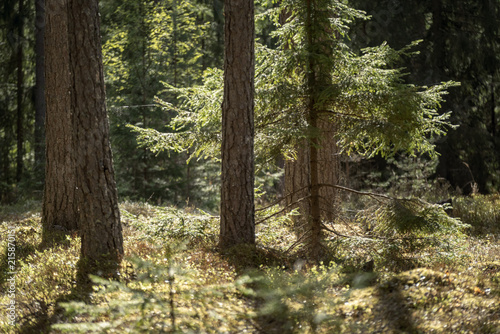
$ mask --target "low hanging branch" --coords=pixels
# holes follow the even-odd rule
[[[319,184],[316,186],[321,187],[328,187],[337,189],[353,193],[360,195],[369,196],[380,202],[378,198],[381,198],[389,200],[402,200],[397,198],[386,195],[371,192],[361,191],[356,190],[342,186],[329,184]]]
[[[380,202],[379,198],[383,198],[389,200],[404,200],[400,199],[386,195],[369,192],[362,191],[358,191],[353,189],[342,186],[329,184],[318,184],[317,187],[328,187],[337,189],[361,195],[369,196]],[[257,212],[265,210],[270,208],[278,204],[284,200],[288,197],[293,195],[306,189],[310,188],[310,186],[305,186],[301,188],[285,195],[277,200],[271,204],[261,208],[254,210]],[[291,206],[296,204],[305,198],[302,198],[286,206],[285,209]],[[280,211],[281,212],[284,210]]]

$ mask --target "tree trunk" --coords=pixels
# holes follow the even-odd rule
[[[297,209],[301,216],[294,216],[294,222],[297,233],[300,234],[307,230],[307,219],[311,214],[311,210],[309,202],[310,190],[310,147],[305,139],[302,144],[297,148],[297,156],[295,160],[287,160],[285,163],[285,187],[284,192],[286,200],[286,205],[293,209]],[[317,165],[319,170],[318,179],[319,184],[326,184],[335,185],[339,184],[340,162],[338,150],[334,137],[336,129],[335,124],[330,120],[320,118],[318,122],[319,138],[320,138],[318,150],[318,161]],[[321,214],[322,219],[328,221],[334,221],[336,217],[339,204],[338,191],[330,187],[321,187],[319,191]]]
[[[319,177],[319,184],[338,185],[340,181],[340,158],[338,146],[334,137],[337,130],[335,123],[331,120],[322,115],[318,122],[318,127],[320,131],[321,139],[320,145],[318,153],[319,157],[318,161]],[[320,192],[320,199],[321,215],[322,219],[328,222],[334,221],[337,217],[339,204],[339,197],[337,189],[330,187],[321,187]]]
[[[11,180],[12,177],[10,163],[10,154],[9,156],[12,141],[14,136],[13,133],[12,120],[8,113],[4,112],[4,117],[2,120],[3,124],[3,128],[4,134],[0,138],[0,171],[1,175],[0,182],[3,183],[0,189],[0,203],[6,203],[10,202],[11,189],[8,185],[12,183]]]
[[[309,162],[310,170],[310,195],[309,199],[310,213],[309,219],[310,223],[310,230],[309,253],[312,258],[319,258],[321,253],[322,230],[321,221],[320,193],[319,170],[319,152],[320,138],[312,138],[309,145],[310,153],[310,158]],[[318,123],[318,116],[312,104],[314,100],[312,100],[310,108],[310,126],[317,129]]]
[[[308,120],[312,133],[309,142],[309,148],[310,152],[309,159],[310,183],[310,195],[309,199],[310,211],[310,215],[308,219],[310,223],[310,228],[309,253],[314,258],[318,258],[320,254],[322,236],[320,203],[319,170],[319,156],[318,152],[321,139],[321,134],[318,130],[319,115],[316,106],[317,72],[316,60],[313,56],[313,44],[314,40],[313,23],[314,16],[313,15],[314,5],[313,0],[306,0],[306,6],[307,10],[306,17],[306,35],[308,52],[307,77],[307,86],[309,98],[308,107]]]
[[[68,13],[69,30],[70,68],[73,90],[71,97],[71,103],[74,114],[73,121],[74,138],[73,155],[77,178],[76,200],[79,217],[79,226],[82,238],[81,258],[89,260],[91,266],[101,263],[117,264],[123,256],[123,241],[116,187],[109,136],[109,126],[105,102],[105,91],[101,47],[98,0],[81,1],[75,0],[69,0]]]
[[[287,204],[294,208],[298,208],[300,215],[295,222],[298,233],[307,237],[306,242],[309,249],[309,255],[313,258],[320,258],[322,251],[323,230],[322,221],[333,221],[336,217],[338,202],[337,191],[330,187],[322,187],[323,184],[337,185],[339,180],[340,161],[338,155],[338,149],[334,139],[336,128],[334,123],[318,108],[316,103],[318,94],[328,85],[328,76],[320,70],[321,66],[314,54],[316,45],[320,44],[314,30],[317,25],[315,13],[318,5],[312,0],[306,0],[306,43],[309,54],[306,72],[308,103],[308,124],[310,128],[309,138],[297,150],[297,159],[293,161],[287,161],[285,165],[285,193]],[[325,48],[326,53],[330,52]],[[286,17],[287,13],[282,16]]]
[[[323,221],[334,221],[337,215],[338,201],[339,199],[337,190],[331,187],[326,187],[321,185],[338,185],[339,178],[340,162],[337,147],[333,136],[335,127],[331,121],[320,119],[321,115],[317,112],[312,114],[311,126],[318,130],[318,137],[313,137],[310,146],[310,170],[311,180],[310,209],[311,230],[310,253],[313,258],[320,258],[322,251],[323,229],[322,225]]]
[[[221,221],[220,242],[221,248],[227,248],[242,243],[255,244],[254,197],[254,122],[253,118],[254,104],[254,8],[252,0],[225,0],[225,31],[224,98],[222,108],[222,154]]]
[[[23,21],[24,15],[24,0],[19,0],[19,18],[17,35],[17,154],[16,161],[17,165],[16,174],[16,181],[20,182],[22,177],[24,166],[23,160],[24,156],[24,129],[23,122],[24,124],[23,106],[22,108],[24,91],[24,72],[23,67],[24,49],[23,51],[24,27]]]
[[[322,255],[323,221],[334,221],[337,215],[338,201],[337,191],[331,187],[327,187],[323,185],[337,185],[339,181],[340,163],[337,146],[334,138],[336,129],[335,122],[318,106],[317,101],[321,100],[321,93],[330,83],[329,75],[330,71],[321,64],[316,56],[319,48],[324,55],[331,55],[331,50],[327,45],[321,46],[321,35],[317,30],[320,23],[317,22],[321,5],[312,0],[305,0],[306,10],[305,21],[305,43],[308,55],[305,73],[305,78],[307,85],[307,120],[309,128],[308,138],[297,149],[297,159],[285,162],[285,194],[287,206],[299,209],[300,216],[295,218],[296,232],[304,237],[311,258],[319,259]],[[290,14],[283,12],[282,21]]]
[[[285,170],[285,187],[284,192],[286,200],[286,204],[290,210],[297,209],[300,214],[299,216],[294,216],[294,220],[295,232],[299,235],[303,234],[308,228],[308,218],[310,214],[309,195],[310,197],[310,152],[307,140],[303,140],[303,142],[297,149],[296,160],[286,160],[284,168]]]
[[[67,0],[55,0],[50,2],[46,12],[45,58],[46,102],[47,109],[46,118],[46,162],[45,183],[42,221],[45,237],[49,230],[55,226],[59,226],[66,230],[74,230],[78,228],[78,221],[75,203],[76,177],[74,164],[72,159],[73,153],[73,126],[71,105],[72,85],[70,78],[70,62],[68,36]]]
[[[34,134],[35,156],[35,168],[37,172],[37,177],[42,178],[45,166],[45,134],[44,127],[46,110],[45,95],[45,82],[44,59],[44,44],[45,22],[45,0],[36,0],[35,4],[36,10],[36,15],[35,26],[36,30],[35,34],[36,74],[35,97],[35,117]]]
[[[492,83],[491,92],[491,99],[492,103],[490,111],[491,119],[491,134],[493,138],[496,138],[497,131],[496,130],[497,125],[496,114],[496,106],[495,89],[496,83]],[[498,142],[497,141],[493,141],[494,145]]]
[[[446,57],[445,52],[445,40],[443,32],[446,30],[443,27],[443,11],[442,0],[432,0],[432,24],[430,28],[431,37],[428,39],[433,41],[433,54],[431,58],[433,61],[432,67],[433,66],[432,78],[433,82],[439,82],[443,80],[442,74]]]

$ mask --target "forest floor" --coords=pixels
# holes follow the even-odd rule
[[[93,287],[81,285],[76,280],[80,242],[77,235],[60,235],[60,241],[50,247],[41,245],[40,202],[28,202],[14,206],[0,206],[0,305],[0,333],[344,333],[500,333],[500,195],[457,199],[454,214],[470,225],[463,234],[445,236],[447,247],[401,247],[386,241],[374,242],[362,236],[364,228],[355,220],[331,224],[331,229],[344,236],[326,235],[327,257],[320,263],[305,260],[291,223],[284,218],[269,220],[257,226],[258,247],[245,247],[222,253],[217,248],[218,218],[193,208],[182,209],[127,202],[121,204],[126,259],[123,263],[118,282],[95,276]],[[7,315],[15,292],[15,322],[10,323]],[[9,249],[9,235],[11,242],[15,231],[15,249]]]

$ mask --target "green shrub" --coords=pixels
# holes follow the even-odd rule
[[[460,259],[467,244],[465,232],[468,226],[458,219],[448,216],[445,211],[448,207],[429,203],[416,199],[394,199],[385,204],[360,212],[356,218],[357,222],[364,227],[367,237],[341,241],[340,249],[344,257],[350,257],[346,263],[355,263],[354,257],[362,257],[355,266],[360,266],[360,262],[372,258],[378,267],[386,267],[396,271],[407,270],[418,266],[435,264],[452,263]],[[357,254],[350,254],[345,248],[357,250]]]
[[[197,210],[197,213],[188,213],[186,209],[180,209],[173,207],[150,207],[145,210],[146,215],[140,213],[134,214],[126,210],[122,209],[122,214],[129,222],[131,226],[143,232],[149,239],[162,239],[166,240],[171,239],[180,240],[184,240],[192,242],[215,240],[218,235],[218,226],[219,222],[218,217],[212,216],[201,210]]]
[[[180,259],[175,258],[176,249],[163,249],[163,263],[155,263],[137,258],[131,260],[135,267],[136,279],[127,283],[107,280],[99,277],[92,277],[96,299],[105,301],[98,303],[71,302],[60,304],[66,309],[68,317],[72,322],[54,325],[53,329],[71,333],[235,333],[245,331],[249,325],[245,320],[252,316],[245,301],[238,298],[244,288],[245,280],[239,280],[216,284],[206,284],[206,272],[180,265]]]
[[[260,333],[311,333],[315,332],[334,333],[339,332],[340,324],[339,320],[335,313],[335,306],[341,302],[341,298],[335,298],[331,291],[339,282],[338,270],[334,265],[326,266],[322,264],[305,269],[302,262],[298,261],[293,271],[286,271],[281,268],[277,268],[256,272],[252,276],[252,297],[256,300],[257,312],[256,325]]]

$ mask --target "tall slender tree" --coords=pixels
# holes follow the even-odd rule
[[[18,0],[18,11],[19,11],[17,31],[17,131],[17,151],[16,162],[17,166],[16,171],[16,180],[17,182],[21,181],[24,168],[24,112],[23,108],[24,90],[24,70],[23,66],[24,58],[24,10],[24,0]]]
[[[73,140],[74,136],[73,123],[73,113],[71,103],[71,98],[73,91],[70,73],[70,57],[68,27],[68,17],[67,12],[68,0],[54,0],[48,2],[46,13],[45,54],[46,104],[47,108],[46,119],[46,169],[42,220],[45,236],[52,227],[57,226],[66,230],[74,230],[78,228],[78,218],[75,204],[76,174],[73,158]]]
[[[254,70],[255,63],[254,46],[254,4],[252,0],[226,0],[224,9],[225,15],[225,50],[224,73],[224,95],[222,107],[222,166],[220,246],[226,248],[243,243],[253,244],[255,240],[254,199]]]
[[[36,82],[35,87],[35,110],[34,123],[35,169],[39,170],[43,173],[45,162],[45,154],[44,150],[45,146],[45,135],[44,126],[46,110],[45,95],[45,80],[44,53],[45,19],[45,0],[36,0],[35,3],[36,16],[35,25],[35,56],[36,58],[35,77]]]

